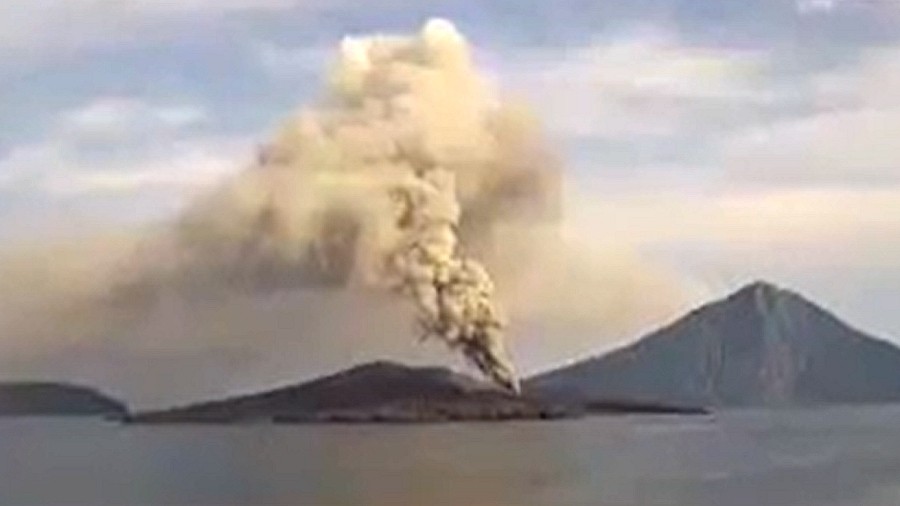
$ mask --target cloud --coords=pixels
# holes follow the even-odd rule
[[[79,135],[118,138],[122,136],[153,131],[177,130],[201,124],[209,119],[206,109],[194,104],[171,104],[157,105],[132,97],[103,96],[72,110],[64,112],[60,120],[64,129]]]
[[[573,220],[578,228],[604,230],[604,234],[643,252],[680,252],[689,263],[698,259],[741,258],[744,262],[744,271],[752,273],[755,265],[774,262],[807,266],[814,264],[836,268],[842,265],[888,266],[894,264],[900,248],[900,188],[871,188],[767,189],[750,191],[706,190],[699,192],[664,190],[611,194],[596,188],[582,188],[583,192],[604,198],[583,198],[581,204],[573,209]],[[602,237],[593,239],[602,246]]]
[[[192,191],[212,186],[221,180],[222,176],[240,167],[237,157],[224,155],[220,152],[222,147],[214,144],[209,146],[196,145],[167,157],[136,162],[125,166],[116,166],[101,170],[80,170],[70,167],[67,174],[56,174],[43,182],[43,186],[48,192],[61,195],[85,193],[124,193],[156,188]]]
[[[803,15],[817,13],[831,13],[841,4],[840,0],[797,0],[797,12]]]
[[[814,107],[810,113],[754,126],[733,135],[722,144],[723,161],[732,183],[741,184],[788,186],[838,186],[900,184],[900,108],[900,66],[897,62],[900,52],[897,48],[866,51],[856,64],[816,74],[810,77],[810,102]]]
[[[769,62],[764,54],[746,50],[689,45],[665,33],[652,31],[605,41],[599,41],[577,49],[537,50],[514,63],[497,63],[499,77],[512,88],[538,104],[552,132],[564,136],[622,138],[641,136],[664,136],[676,134],[687,124],[695,123],[696,113],[723,113],[739,105],[765,104],[773,99],[772,93],[758,87]]]
[[[760,184],[791,185],[813,185],[900,184],[900,146],[897,141],[900,130],[900,110],[861,109],[852,111],[828,112],[797,120],[792,120],[754,129],[734,137],[725,145],[725,162],[734,181]]]
[[[862,52],[856,61],[817,74],[812,76],[811,90],[819,107],[843,108],[861,107],[887,108],[900,108],[900,47],[895,46],[875,47]]]
[[[893,0],[796,0],[796,12],[802,16],[825,15],[837,15],[838,13],[854,11],[854,15],[858,15],[864,12],[876,16],[895,15],[900,4]]]
[[[314,9],[326,6],[326,2],[317,0],[106,0],[7,0],[0,4],[0,54],[11,53],[21,58],[33,58],[36,54],[57,51],[68,53],[89,47],[114,45],[118,42],[134,41],[136,37],[145,37],[151,40],[165,34],[167,26],[189,19],[201,25],[219,16],[236,13],[270,12],[295,8]]]
[[[323,70],[323,62],[332,61],[333,48],[316,46],[288,47],[276,44],[269,41],[261,41],[254,44],[258,60],[263,69],[270,75],[281,78],[296,79],[320,74]]]
[[[96,98],[81,106],[60,113],[55,124],[43,138],[31,143],[13,147],[0,162],[0,188],[38,191],[61,196],[88,193],[125,193],[164,188],[180,191],[190,191],[213,184],[224,175],[235,171],[250,161],[253,140],[245,136],[216,134],[205,131],[209,118],[204,108],[194,104],[150,102],[133,97],[103,97]]]

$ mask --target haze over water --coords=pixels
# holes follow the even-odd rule
[[[154,506],[158,505],[251,506],[324,505],[456,506],[463,505],[558,506],[562,505],[623,506],[882,506],[900,503],[900,406],[771,411],[749,410],[723,412],[711,417],[606,417],[550,423],[458,424],[415,426],[204,426],[126,427],[90,420],[7,419],[0,422],[0,504],[12,506],[101,505]]]

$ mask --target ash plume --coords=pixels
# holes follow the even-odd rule
[[[630,253],[597,255],[565,237],[560,207],[561,170],[528,108],[504,99],[478,74],[467,41],[446,21],[434,20],[412,36],[349,37],[342,42],[321,98],[287,118],[244,170],[196,198],[176,219],[159,225],[28,245],[15,251],[0,250],[0,377],[75,380],[104,387],[148,408],[195,400],[321,373],[377,357],[423,363],[462,358],[499,384],[515,390],[517,378],[502,336],[515,335],[519,366],[536,368],[595,348],[597,336],[628,337],[635,328],[666,319],[684,307],[681,281]],[[415,334],[447,345],[454,353],[438,357],[427,347],[410,345]],[[594,237],[603,224],[590,223],[567,233],[576,238]]]
[[[459,250],[457,231],[460,212],[456,196],[454,175],[450,171],[436,167],[416,167],[412,179],[394,189],[394,194],[401,205],[397,225],[405,236],[397,249],[390,254],[388,271],[397,277],[397,290],[415,300],[417,308],[417,320],[423,339],[432,336],[441,339],[453,348],[458,348],[471,363],[498,384],[518,392],[519,384],[511,362],[506,358],[500,332],[503,325],[499,318],[495,307],[493,282],[484,267],[476,261],[463,255]]]
[[[386,289],[412,300],[420,336],[440,339],[498,384],[517,391],[518,381],[501,336],[503,327],[491,277],[473,252],[490,248],[493,230],[501,222],[552,219],[557,210],[558,174],[526,115],[500,102],[476,72],[467,42],[448,21],[431,19],[415,37],[383,36],[344,39],[326,97],[315,107],[299,112],[279,131],[274,141],[261,149],[256,164],[193,207],[164,242],[169,244],[151,258],[170,256],[164,285],[188,288],[209,283],[252,290],[278,290],[320,286],[347,289]],[[149,277],[124,286],[125,291],[159,286],[158,272],[151,268]]]

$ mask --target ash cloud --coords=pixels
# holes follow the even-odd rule
[[[220,288],[260,291],[318,287],[338,289],[387,289],[412,300],[419,334],[440,339],[500,385],[517,390],[517,377],[501,338],[503,323],[495,298],[494,283],[483,264],[476,259],[478,246],[488,246],[493,228],[499,221],[553,219],[558,176],[534,129],[521,114],[498,102],[472,65],[468,43],[447,20],[431,20],[413,37],[382,36],[344,39],[324,103],[297,114],[261,152],[257,164],[186,213],[159,253],[152,252],[148,277],[121,286],[119,296],[159,297],[157,291],[173,285],[185,292],[215,284]],[[169,255],[162,270],[151,264]]]
[[[552,256],[555,266],[543,276],[566,275],[559,300],[589,301],[596,288],[572,282],[569,247],[559,236],[561,170],[534,117],[522,105],[507,103],[481,78],[472,61],[469,44],[448,21],[432,20],[413,36],[346,37],[321,101],[291,116],[248,168],[196,201],[171,225],[118,237],[115,248],[104,249],[99,242],[71,254],[78,266],[53,258],[34,269],[47,286],[29,292],[13,286],[0,287],[0,297],[25,305],[23,310],[0,319],[7,347],[16,351],[7,371],[59,376],[117,385],[131,396],[164,403],[160,392],[200,383],[188,396],[220,392],[228,375],[238,387],[267,386],[278,379],[295,380],[299,371],[313,374],[382,356],[422,361],[441,360],[431,351],[412,344],[415,335],[439,339],[495,382],[515,390],[518,378],[501,337],[507,311],[514,319],[540,305],[541,290],[510,296],[523,286],[541,287],[541,264]],[[192,370],[173,356],[219,356],[216,367]],[[62,284],[57,271],[73,269],[85,278]]]

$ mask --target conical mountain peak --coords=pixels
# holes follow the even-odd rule
[[[782,405],[898,401],[900,397],[900,349],[890,343],[867,336],[844,323],[828,311],[795,292],[758,280],[721,299],[703,306],[671,324],[625,347],[534,378],[525,386],[554,395],[641,399],[662,402],[699,403],[714,405]]]

